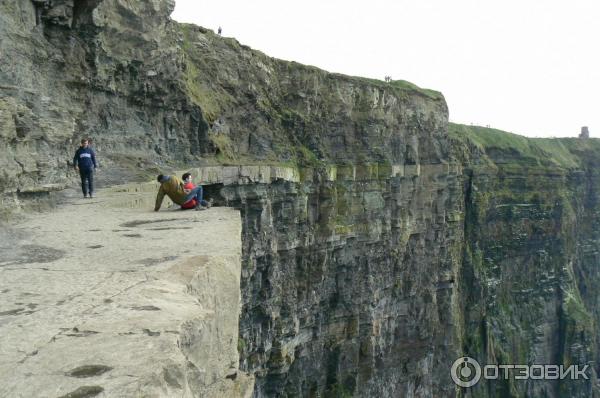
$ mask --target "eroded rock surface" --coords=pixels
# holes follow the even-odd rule
[[[133,208],[127,205],[153,195],[124,187],[100,192],[95,199],[73,199],[51,213],[28,216],[18,224],[2,229],[10,232],[11,241],[3,240],[2,255],[0,262],[0,395],[10,397],[103,396],[128,396],[243,397],[252,394],[253,378],[238,370],[238,322],[240,310],[240,220],[238,212],[227,208],[214,208],[204,212],[169,210],[154,213],[151,206]]]

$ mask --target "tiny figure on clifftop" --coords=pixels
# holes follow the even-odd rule
[[[98,166],[96,160],[95,154],[92,148],[90,148],[88,139],[82,139],[81,144],[74,156],[73,161],[74,169],[79,171],[81,180],[81,185],[84,198],[88,197],[89,192],[89,198],[93,198],[93,175]]]
[[[177,176],[166,176],[161,174],[157,176],[157,181],[161,184],[157,196],[154,211],[159,211],[164,197],[166,195],[176,204],[183,206],[189,206],[191,201],[195,201],[194,208],[197,210],[204,210],[203,205],[210,208],[210,203],[204,201],[202,196],[203,194],[202,186],[195,187],[191,189],[185,188],[185,184]]]
[[[222,33],[222,29],[220,25],[218,28],[218,34],[221,35]]]

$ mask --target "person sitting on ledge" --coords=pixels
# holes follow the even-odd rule
[[[198,185],[199,189],[201,201],[200,202],[195,197],[190,200],[182,205],[181,204],[181,209],[183,210],[195,208],[197,207],[198,203],[203,206],[207,208],[211,208],[211,203],[206,201],[207,200],[202,200],[203,196],[202,185]],[[188,190],[192,190],[197,188],[192,181],[192,177],[191,173],[183,173],[182,178],[184,185],[184,189]]]
[[[183,207],[185,205],[190,201],[195,200],[194,207],[197,210],[204,210],[203,205],[210,207],[209,203],[203,200],[202,195],[202,187],[200,186],[190,189],[184,188],[184,184],[180,179],[175,176],[166,176],[161,174],[157,176],[157,180],[161,185],[157,194],[157,196],[154,211],[159,211],[164,197],[166,195],[175,203]]]

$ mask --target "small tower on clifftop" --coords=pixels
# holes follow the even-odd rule
[[[581,126],[581,132],[579,136],[580,139],[588,139],[589,137],[589,130],[587,126],[583,126],[582,128]]]

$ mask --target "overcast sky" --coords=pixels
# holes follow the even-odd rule
[[[194,23],[216,31],[221,25],[225,36],[234,37],[240,42],[274,57],[316,66],[334,72],[382,79],[387,75],[440,91],[444,94],[450,110],[450,120],[459,123],[485,125],[531,136],[576,136],[584,125],[588,125],[592,136],[600,136],[600,0],[394,0],[318,0],[289,1],[263,0],[176,0],[176,8],[172,16],[177,21]]]

